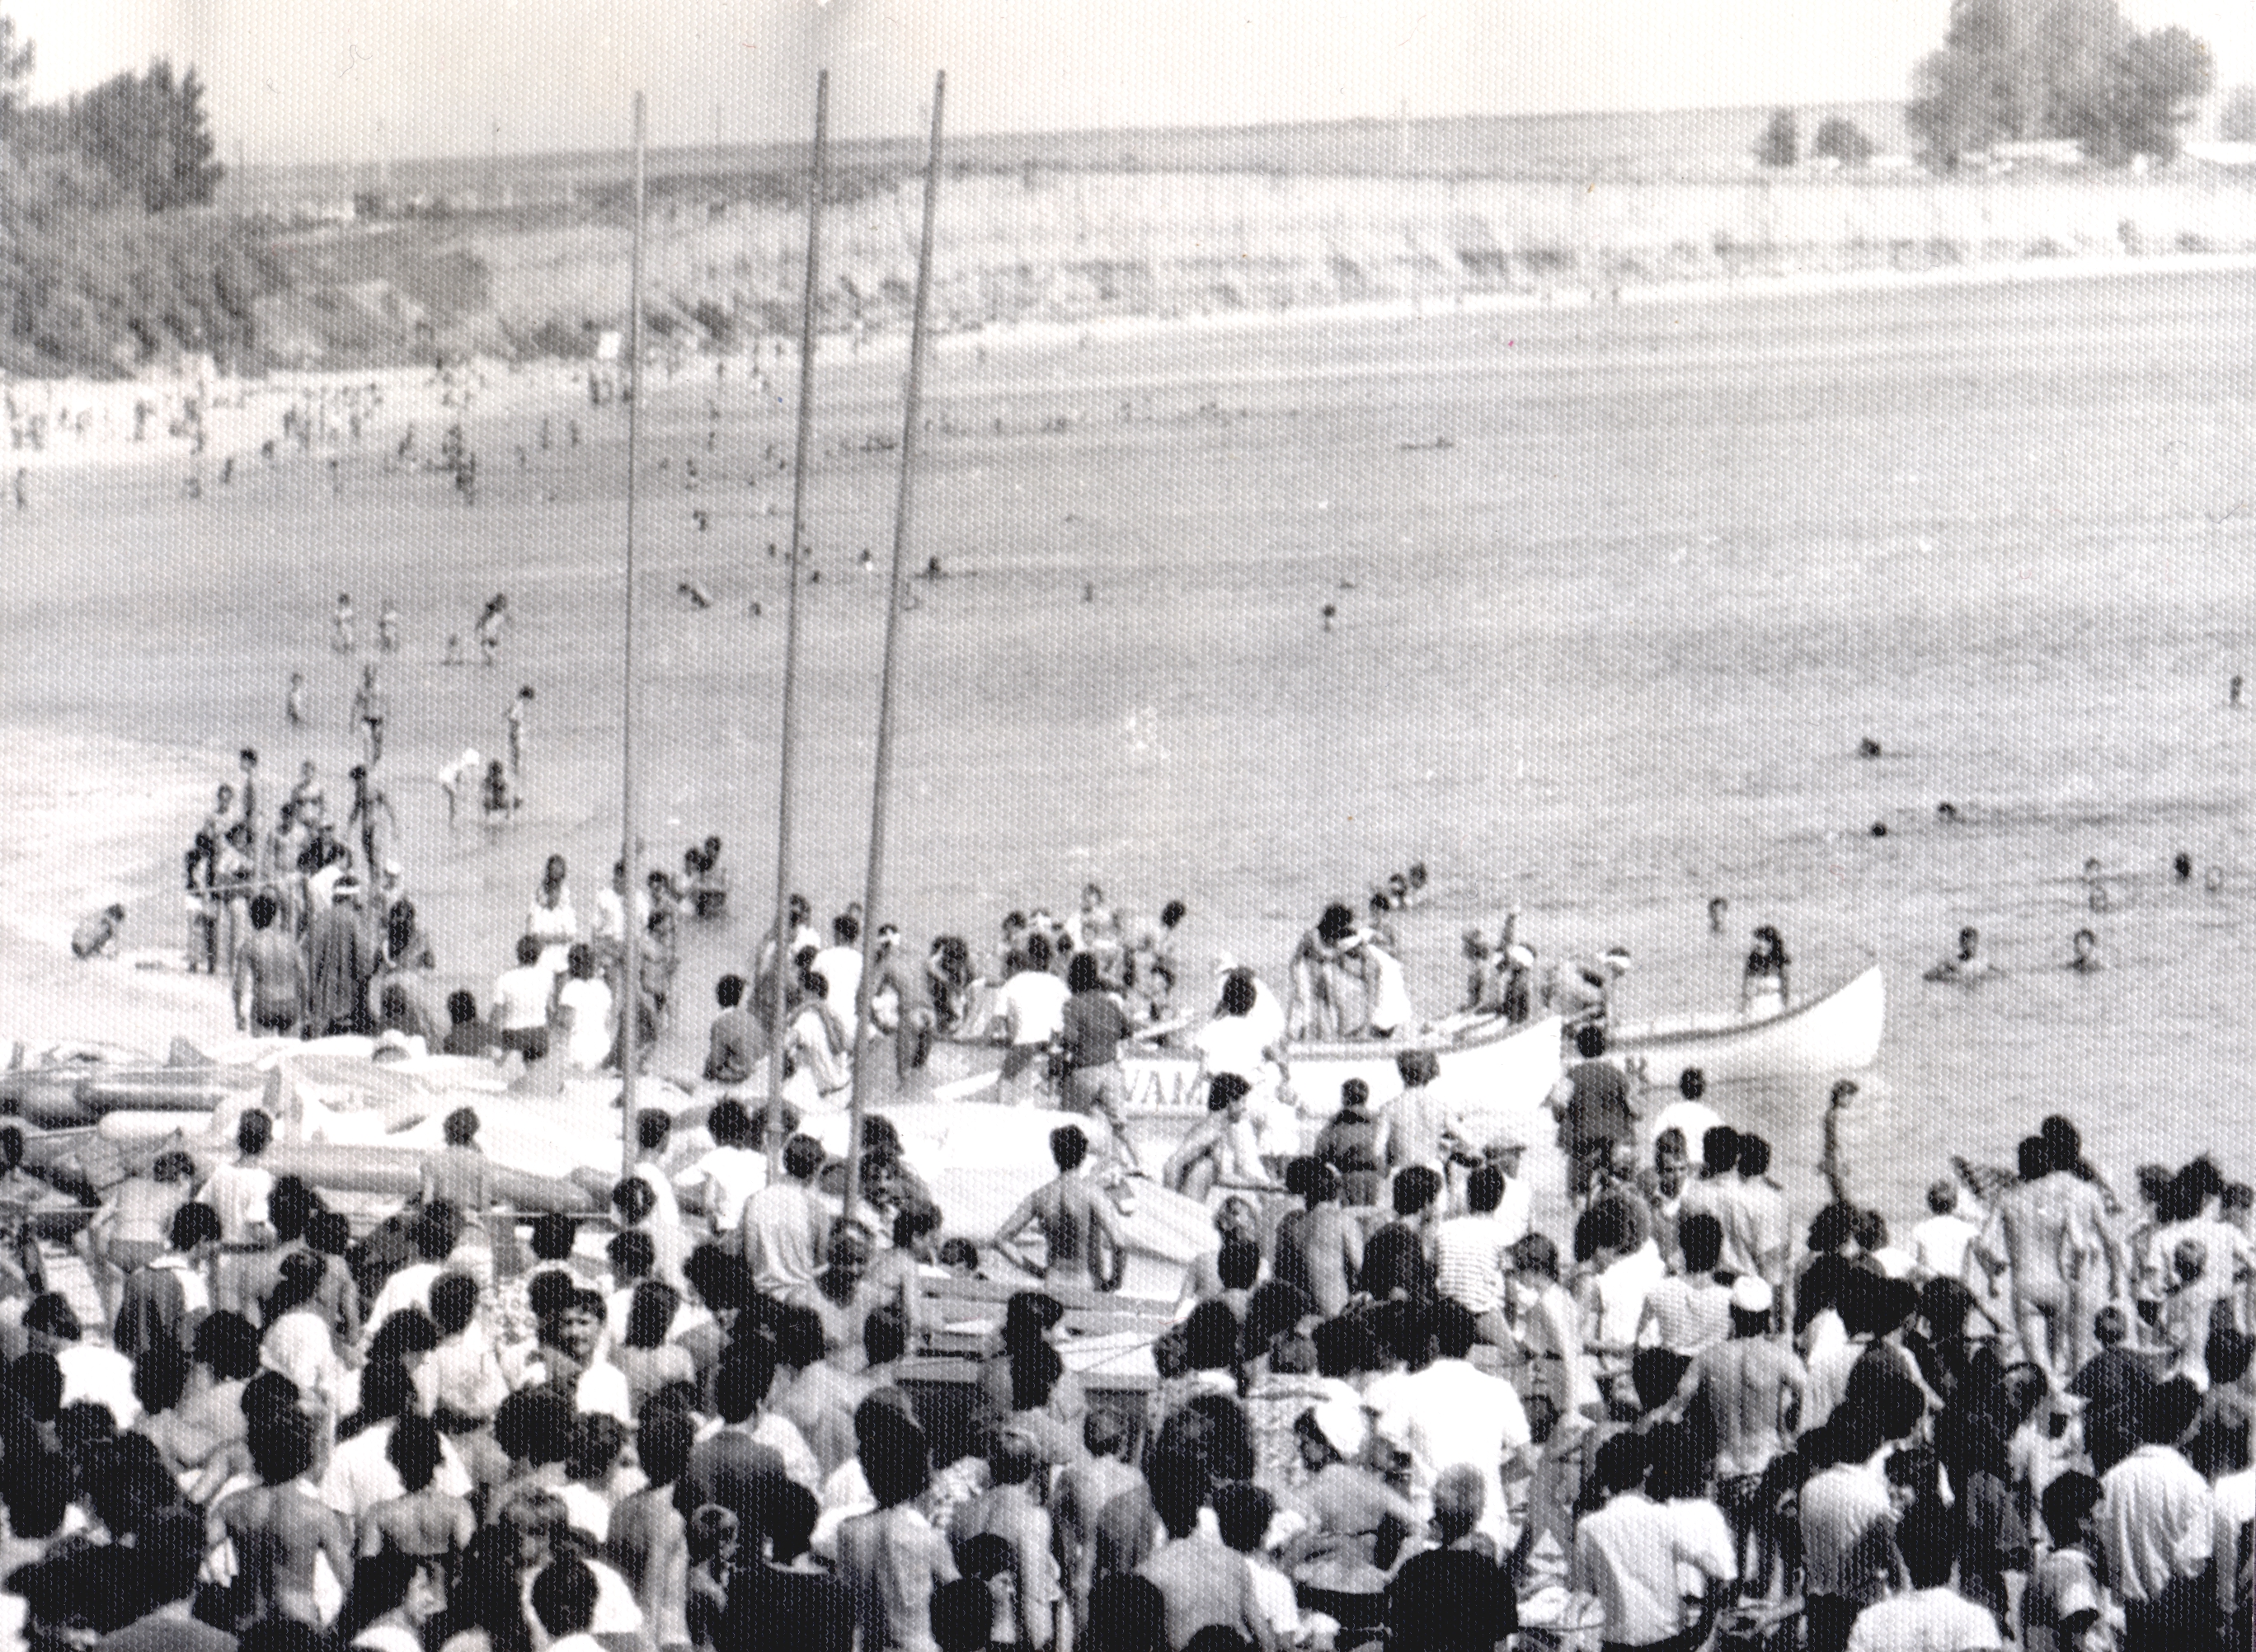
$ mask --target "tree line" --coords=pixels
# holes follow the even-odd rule
[[[163,59],[55,104],[32,104],[26,94],[35,46],[0,14],[0,371],[42,374],[128,372],[170,351],[208,352],[225,363],[243,358],[254,346],[253,305],[280,282],[253,237],[204,212],[222,174],[202,104],[205,88],[193,67],[180,74]]]
[[[1944,42],[1914,68],[1906,122],[1928,169],[1943,172],[2003,142],[2069,140],[2091,162],[2119,165],[2140,156],[2167,162],[2179,153],[2182,134],[2215,83],[2209,46],[2182,26],[2168,25],[2141,32],[2123,16],[2117,0],[1953,0]],[[1870,158],[1873,145],[1851,121],[1836,116],[1822,124],[1807,154],[1858,166]],[[1766,166],[1792,166],[1803,158],[1794,111],[1775,110],[1754,146],[1757,158]],[[2256,88],[2238,88],[2228,101],[2221,125],[2226,137],[2256,137]]]

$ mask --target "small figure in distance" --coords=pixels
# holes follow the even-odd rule
[[[483,823],[488,826],[506,823],[519,805],[519,801],[512,788],[503,762],[496,757],[488,762],[480,796]]]
[[[118,903],[113,903],[81,921],[74,932],[71,945],[74,956],[82,960],[100,956],[112,945],[126,916],[125,907]]]
[[[451,831],[455,826],[461,808],[472,796],[483,776],[485,762],[475,748],[466,748],[456,759],[438,772],[437,780],[447,799],[448,825]]]
[[[1959,932],[1956,953],[1940,961],[1925,973],[1924,979],[1935,981],[1976,981],[1992,977],[2002,973],[1980,949],[1980,932],[1975,926],[1965,926]]]
[[[341,653],[351,653],[356,648],[355,623],[356,615],[349,594],[340,593],[333,616],[333,650]]]
[[[1946,824],[1956,824],[1960,819],[1960,812],[1956,805],[1949,800],[1942,800],[1936,805],[1935,813],[1938,820]]]
[[[1730,903],[1726,897],[1717,896],[1710,898],[1707,905],[1708,919],[1711,933],[1719,935],[1724,932],[1724,920],[1728,911]]]
[[[2087,900],[2090,910],[2096,912],[2105,912],[2111,903],[2111,898],[2103,881],[2102,864],[2098,857],[2089,857],[2084,864],[2083,875],[2087,887]]]
[[[2090,928],[2082,928],[2076,931],[2072,938],[2073,955],[2066,967],[2083,974],[2095,973],[2106,967],[2098,955],[2097,935]]]
[[[2225,886],[2225,874],[2222,867],[2213,866],[2204,874],[2203,884],[2205,890],[2213,895],[2221,893]]]
[[[2240,710],[2243,705],[2245,681],[2243,674],[2236,673],[2230,678],[2228,701],[2229,707]]]
[[[504,629],[510,622],[505,593],[497,593],[486,604],[475,624],[474,631],[484,664],[490,666],[496,663]]]
[[[2190,882],[2195,866],[2189,853],[2182,850],[2175,855],[2172,864],[2176,881],[2182,883]]]
[[[1879,742],[1869,736],[1865,736],[1859,740],[1858,754],[1861,758],[1869,759],[1878,758],[1882,755],[1883,749]]]
[[[286,699],[286,718],[291,728],[301,728],[307,723],[306,685],[302,671],[293,671],[291,675]]]
[[[677,594],[686,598],[693,609],[702,611],[713,606],[711,597],[697,583],[684,580],[677,586]]]
[[[1322,628],[1328,633],[1331,631],[1337,614],[1336,604],[1326,603],[1322,609]]]
[[[1414,908],[1424,903],[1429,894],[1429,876],[1428,868],[1422,860],[1410,863],[1404,878],[1406,887],[1398,904],[1408,908]]]
[[[378,622],[380,650],[388,653],[398,651],[400,612],[393,600],[386,598],[380,609]]]
[[[459,666],[465,663],[462,650],[462,640],[459,633],[450,633],[448,638],[445,653],[441,662],[442,665],[449,667]]]

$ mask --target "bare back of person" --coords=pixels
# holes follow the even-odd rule
[[[1171,1647],[1182,1648],[1202,1628],[1216,1625],[1254,1639],[1257,1619],[1263,1634],[1256,1643],[1266,1647],[1266,1620],[1255,1607],[1251,1574],[1243,1557],[1218,1543],[1195,1536],[1165,1543],[1139,1568],[1140,1574],[1159,1588],[1164,1602],[1167,1638]]]
[[[1780,1345],[1759,1338],[1735,1337],[1703,1351],[1696,1359],[1702,1373],[1702,1388],[1717,1437],[1717,1473],[1727,1478],[1759,1475],[1786,1446],[1786,1406],[1789,1394],[1797,1390],[1800,1363]]]
[[[306,986],[303,957],[294,942],[270,929],[255,931],[237,953],[240,967],[249,974],[251,990],[250,1009],[252,1024],[261,1030],[288,1028],[302,1016]]]
[[[238,1569],[238,1585],[250,1620],[276,1613],[321,1628],[325,1622],[317,1594],[316,1567],[326,1554],[340,1584],[350,1576],[349,1546],[338,1515],[294,1484],[278,1487],[259,1487],[234,1494],[219,1505],[213,1516],[234,1544]]]
[[[1358,1262],[1350,1242],[1355,1234],[1350,1218],[1339,1206],[1324,1203],[1306,1213],[1307,1220],[1301,1231],[1304,1284],[1322,1315],[1328,1318],[1340,1315],[1353,1295],[1353,1276]]]
[[[391,1551],[420,1559],[453,1555],[466,1546],[476,1529],[476,1516],[466,1501],[428,1487],[375,1506],[370,1510],[362,1547],[364,1555]]]

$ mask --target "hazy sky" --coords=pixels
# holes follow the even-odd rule
[[[960,131],[1246,123],[1373,115],[1437,115],[1808,102],[1900,97],[1915,59],[1939,42],[1949,0],[0,0],[39,51],[35,95],[54,98],[162,53],[200,68],[225,159],[341,159],[613,146],[623,141],[630,92],[648,91],[654,144],[710,142],[716,122],[729,142],[800,137],[811,115],[813,67],[831,67],[838,130],[845,136],[920,130],[933,69],[949,71],[949,128]],[[2256,78],[2256,7],[2245,0],[2126,0],[2125,10],[2143,23],[2182,22],[2212,43],[2223,85]]]

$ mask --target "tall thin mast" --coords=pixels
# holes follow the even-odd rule
[[[821,204],[826,187],[828,104],[828,70],[818,72],[814,133],[810,174],[790,551],[787,566],[786,631],[783,678],[773,950],[769,972],[770,1096],[779,1101],[782,1093],[786,973],[790,966],[788,911],[797,745],[796,700],[800,596],[804,543],[804,513],[813,409]],[[772,1171],[780,1155],[779,1132],[770,1130],[767,1142]]]
[[[636,477],[641,397],[639,382],[642,263],[645,212],[645,102],[639,89],[633,98],[633,228],[631,255],[630,308],[626,334],[627,370],[626,521],[624,568],[622,770],[623,839],[621,858],[626,868],[626,886],[622,896],[625,947],[622,1004],[618,1009],[622,1058],[622,1177],[632,1174],[637,1146],[636,1109],[641,935],[634,917],[640,870],[635,752],[637,670],[635,656],[635,554]]]
[[[935,75],[900,450],[900,461],[884,646],[862,939],[862,973],[857,999],[845,1212],[850,1217],[857,1207],[864,1134],[876,929],[882,891],[893,737],[898,636],[911,516],[914,452],[919,426],[944,103],[945,72]],[[895,1036],[908,1037],[909,1030],[903,1025]]]

